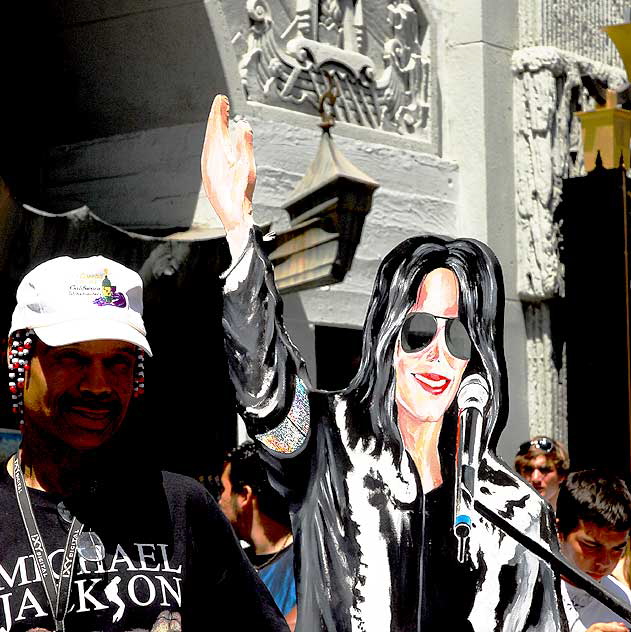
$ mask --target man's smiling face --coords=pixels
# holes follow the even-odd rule
[[[25,423],[44,433],[55,437],[70,447],[77,450],[93,449],[99,447],[111,438],[120,427],[126,415],[133,392],[133,380],[137,353],[135,345],[115,340],[98,340],[53,347],[38,340],[35,349],[24,392]]]

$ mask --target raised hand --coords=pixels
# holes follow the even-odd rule
[[[254,158],[252,130],[247,122],[239,121],[236,126],[232,138],[229,129],[229,116],[230,106],[227,97],[223,95],[217,95],[213,102],[207,125],[201,161],[201,169],[203,185],[208,198],[224,227],[233,253],[245,243],[249,229],[252,225],[252,197],[256,180],[256,170]]]

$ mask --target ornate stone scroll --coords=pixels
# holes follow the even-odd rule
[[[239,60],[242,85],[248,100],[308,113],[317,113],[320,96],[326,89],[325,71],[331,74],[339,96],[335,109],[336,119],[360,126],[391,132],[430,142],[434,114],[432,78],[430,25],[426,14],[417,0],[393,0],[389,3],[372,0],[298,0],[282,3],[278,0],[248,0],[243,10],[249,21],[233,38]]]

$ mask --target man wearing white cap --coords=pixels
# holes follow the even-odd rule
[[[62,257],[43,263],[25,276],[19,287],[9,337],[8,360],[12,405],[24,432],[21,448],[0,471],[0,630],[127,631],[231,630],[235,613],[241,604],[239,623],[256,630],[287,630],[281,616],[255,572],[251,569],[219,508],[201,486],[186,477],[137,466],[139,462],[121,428],[136,398],[144,390],[144,354],[151,355],[142,318],[142,281],[135,272],[102,257],[75,259]]]

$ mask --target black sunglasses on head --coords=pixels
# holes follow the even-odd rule
[[[465,326],[456,318],[447,318],[437,317],[427,312],[412,312],[405,318],[401,332],[401,346],[406,353],[415,353],[427,347],[435,337],[438,329],[438,318],[444,319],[446,323],[445,328],[445,338],[447,348],[452,355],[458,359],[467,360],[471,359],[471,340]]]
[[[518,455],[523,455],[527,453],[532,446],[538,449],[547,454],[552,451],[555,447],[554,441],[547,437],[541,437],[524,442],[520,445]]]

